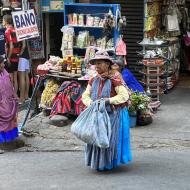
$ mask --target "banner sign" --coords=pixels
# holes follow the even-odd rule
[[[39,37],[39,32],[37,24],[36,16],[33,9],[29,10],[21,11],[12,12],[12,16],[14,25],[17,38],[18,41],[26,40],[29,39]]]

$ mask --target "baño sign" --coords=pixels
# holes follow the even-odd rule
[[[12,12],[12,16],[14,25],[17,38],[18,41],[20,41],[33,38],[39,37],[39,32],[37,24],[36,16],[33,9],[29,10],[21,11]]]

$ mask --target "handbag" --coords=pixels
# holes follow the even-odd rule
[[[108,148],[111,136],[111,125],[109,116],[106,110],[105,104],[105,100],[96,100],[96,101],[92,103],[89,107],[82,112],[72,125],[71,127],[71,131],[74,135],[85,143],[97,146],[101,148]]]

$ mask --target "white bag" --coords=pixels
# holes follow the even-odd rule
[[[169,32],[175,31],[179,31],[179,24],[178,19],[176,14],[174,15],[167,15],[167,28]]]

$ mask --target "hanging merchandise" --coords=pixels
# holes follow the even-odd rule
[[[163,24],[166,28],[166,30],[170,33],[171,33],[172,36],[175,36],[180,35],[180,29],[179,24],[181,23],[182,19],[182,15],[179,10],[179,9],[176,4],[172,1],[170,1],[169,4],[169,6],[165,8],[165,14],[166,14],[164,18]]]
[[[121,36],[117,43],[116,48],[116,55],[119,56],[124,56],[124,64],[127,65],[126,58],[127,53],[126,46],[125,42],[123,40]]]
[[[90,39],[89,34],[89,32],[87,31],[83,31],[79,32],[79,34],[77,38],[76,46],[80,48],[83,48],[88,47],[89,43],[89,37]]]
[[[67,56],[68,55],[73,55],[73,45],[74,33],[74,29],[71,27],[67,26],[63,26],[61,30],[63,33],[62,42],[61,49],[63,58]]]
[[[177,15],[176,14],[174,15],[167,15],[167,31],[171,32],[175,31],[179,31],[179,25]]]
[[[105,15],[104,28],[103,32],[106,37],[106,41],[108,41],[111,37],[112,39],[113,30],[115,26],[115,18],[111,10],[109,10],[109,13]]]
[[[45,88],[42,94],[41,99],[40,107],[45,108],[51,108],[53,104],[53,100],[56,95],[57,91],[59,88],[59,87],[58,83],[54,80],[48,80],[46,84]]]
[[[121,33],[122,27],[126,27],[127,23],[126,25],[126,17],[125,16],[121,16],[121,12],[119,8],[117,6],[116,15],[116,20],[115,18],[116,22],[116,26],[119,32],[120,31]]]

